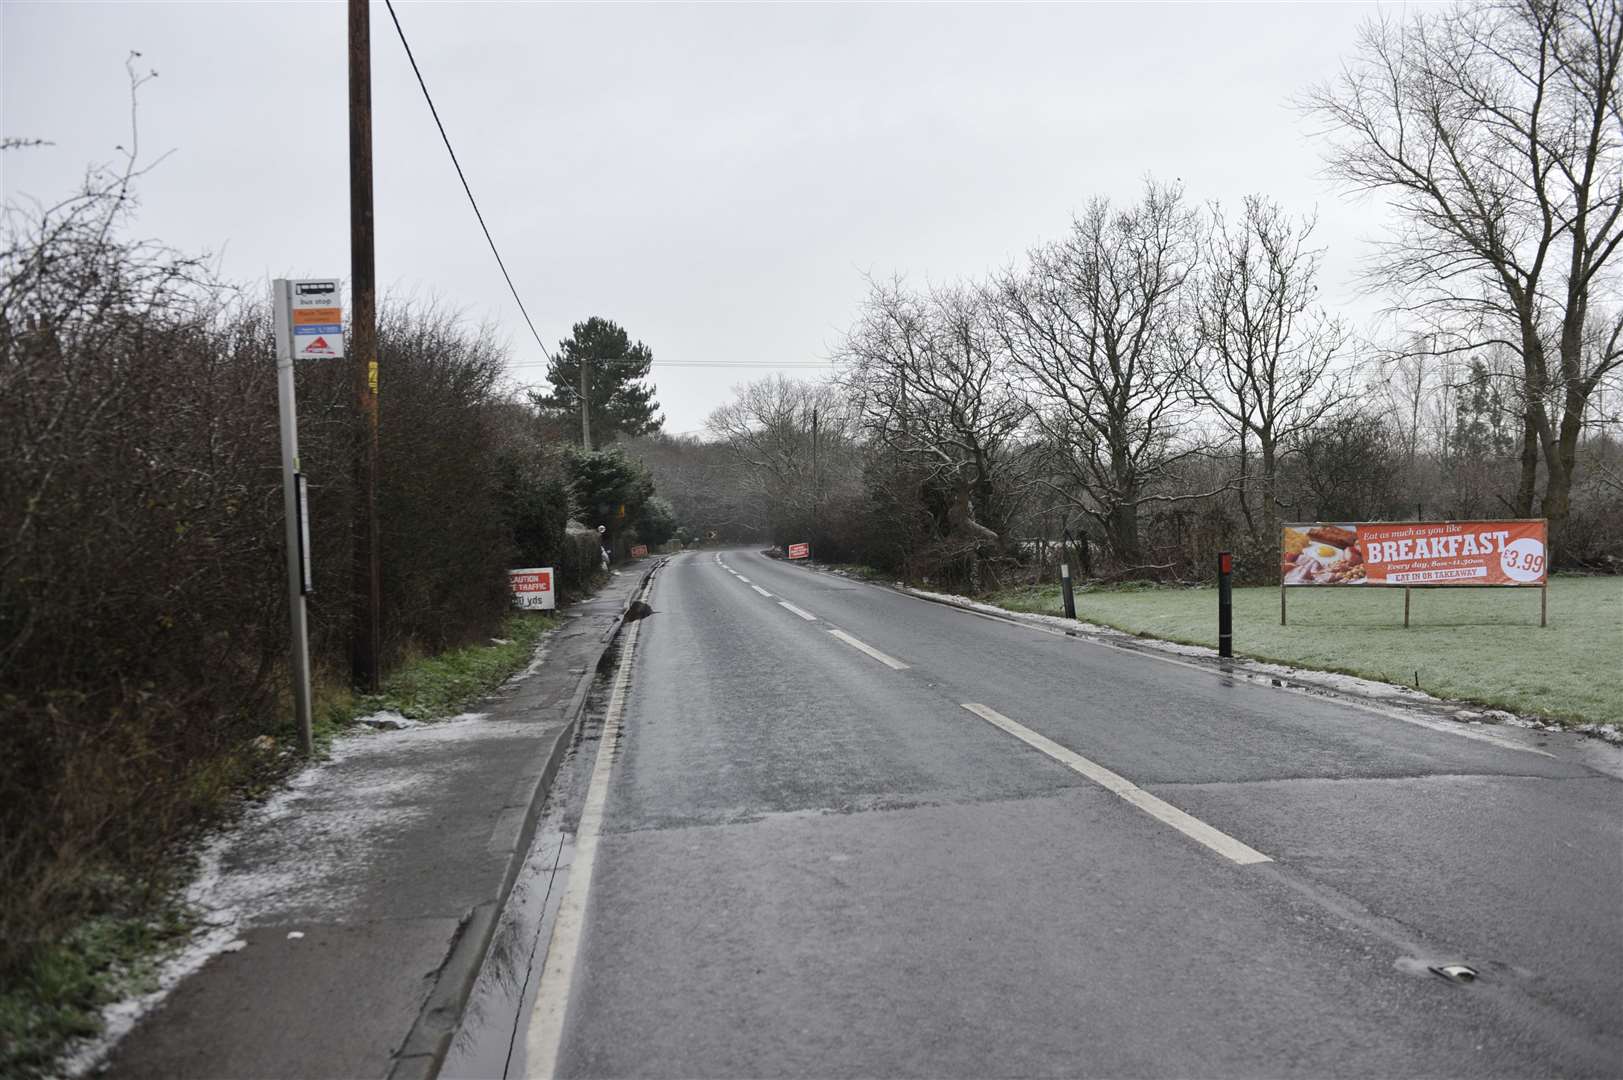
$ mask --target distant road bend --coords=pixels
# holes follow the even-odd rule
[[[679,554],[656,575],[609,703],[604,747],[583,797],[575,860],[523,1042],[530,1076],[1623,1076],[1623,781],[1524,740],[1462,737],[1356,706],[1229,680],[1215,672],[963,612],[738,550]],[[1476,975],[1456,982],[1430,970],[1458,963]]]

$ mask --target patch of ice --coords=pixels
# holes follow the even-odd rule
[[[357,719],[356,723],[378,730],[400,730],[412,727],[419,726],[420,722],[406,717],[394,710],[383,710]]]
[[[505,688],[513,686],[533,676],[544,664],[550,648],[550,639],[556,631],[552,630],[543,634],[531,662],[523,669],[510,677],[501,685]],[[581,613],[577,612],[570,612],[565,615],[571,618],[580,617]]]

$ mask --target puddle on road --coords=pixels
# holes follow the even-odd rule
[[[549,942],[573,858],[580,811],[602,734],[610,680],[600,678],[588,694],[586,710],[559,770],[527,856],[494,933],[490,947],[439,1075],[446,1080],[483,1080],[525,1076],[525,1036]],[[611,750],[618,756],[619,742]]]
[[[533,1004],[545,948],[562,894],[573,852],[573,837],[549,826],[539,830],[495,932],[491,945],[440,1074],[449,1080],[475,1080],[524,1075],[525,1020]]]

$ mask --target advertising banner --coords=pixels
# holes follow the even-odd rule
[[[1283,526],[1281,584],[1288,586],[1301,585],[1506,586],[1543,585],[1547,579],[1546,523],[1542,519],[1464,522],[1303,523]]]
[[[522,610],[551,610],[556,608],[553,568],[526,568],[510,570],[510,585],[514,598],[514,606]]]

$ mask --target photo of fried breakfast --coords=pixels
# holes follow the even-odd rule
[[[1281,573],[1283,585],[1322,584],[1363,584],[1367,580],[1361,547],[1357,544],[1357,527],[1331,524],[1317,524],[1304,527],[1286,526],[1283,531]]]

